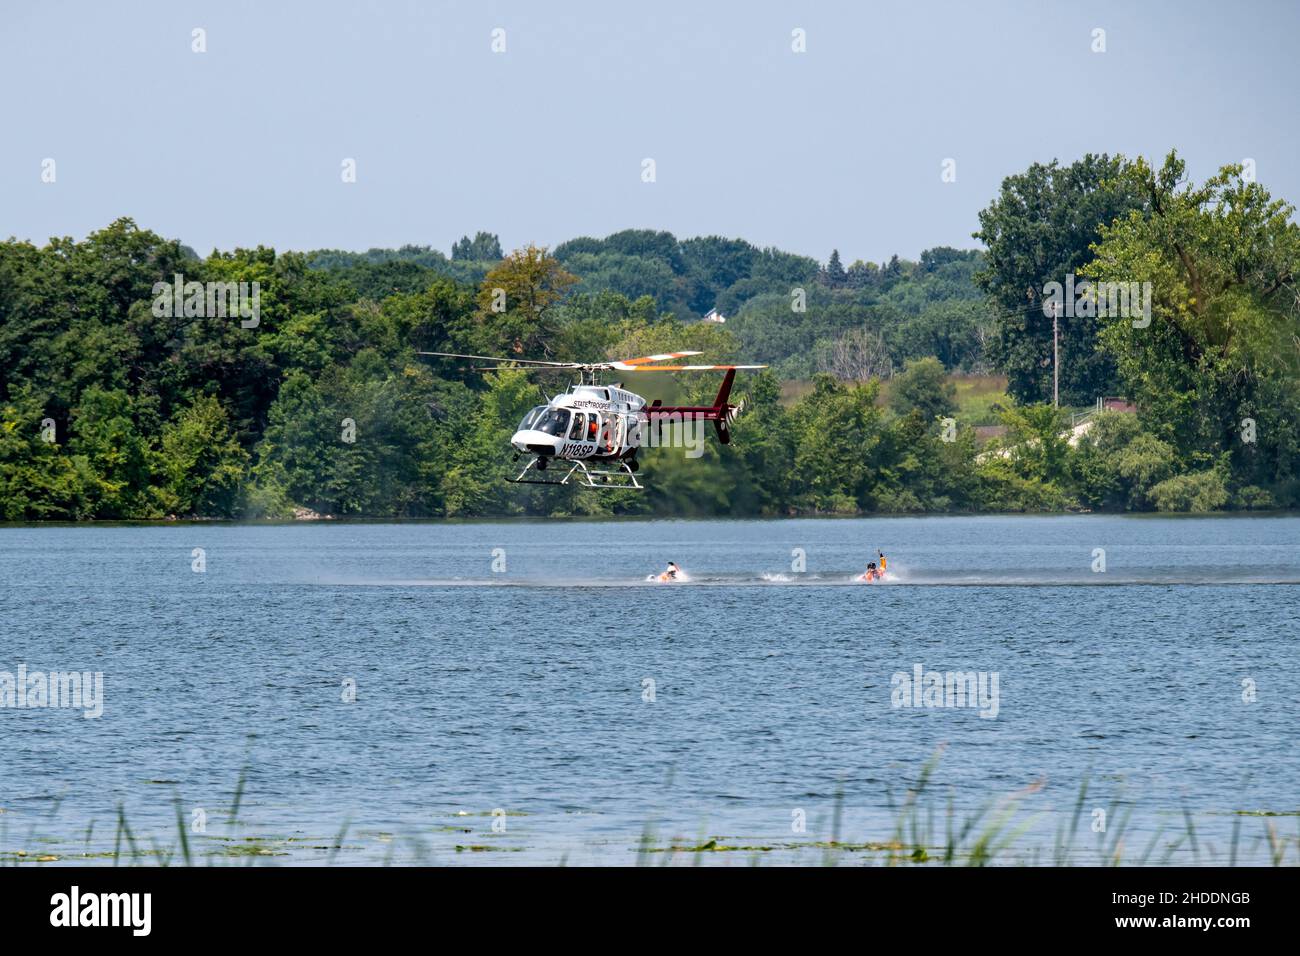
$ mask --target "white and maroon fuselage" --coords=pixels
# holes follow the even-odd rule
[[[648,405],[643,397],[616,385],[574,385],[566,392],[556,396],[547,405],[535,407],[526,414],[511,439],[512,446],[520,453],[565,460],[615,460],[633,457],[640,446],[643,427],[694,421],[713,421],[721,442],[729,443],[728,421],[736,406],[727,403],[735,373],[734,369],[728,369],[713,406],[664,406],[657,401]]]

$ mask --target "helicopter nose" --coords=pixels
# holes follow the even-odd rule
[[[522,430],[515,433],[511,441],[513,447],[520,451],[545,456],[552,456],[557,455],[562,444],[562,439],[544,432],[533,430]]]

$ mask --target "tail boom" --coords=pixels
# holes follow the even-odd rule
[[[735,375],[735,369],[728,369],[712,406],[666,406],[655,403],[645,409],[645,414],[649,423],[654,424],[661,421],[680,422],[695,420],[713,421],[720,443],[725,444],[730,443],[729,424],[737,407],[728,402]]]

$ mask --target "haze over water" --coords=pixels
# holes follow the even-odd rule
[[[190,832],[195,862],[238,862],[249,851],[269,862],[633,863],[644,834],[656,849],[705,843],[773,849],[651,857],[654,862],[820,862],[819,841],[887,842],[907,788],[941,749],[927,793],[940,834],[950,798],[957,822],[991,802],[1022,792],[1015,819],[1028,827],[1002,859],[1046,861],[1088,780],[1072,860],[1093,863],[1125,815],[1123,860],[1133,863],[1154,837],[1151,862],[1226,862],[1237,824],[1239,861],[1267,862],[1266,823],[1272,821],[1296,863],[1297,623],[1300,613],[1300,517],[1178,518],[1073,516],[817,520],[0,527],[0,671],[103,671],[104,716],[85,720],[77,710],[0,708],[0,858],[56,856],[51,865],[114,850],[119,803],[141,849],[176,845],[177,797],[186,823],[201,808],[207,832]],[[900,708],[891,704],[891,676],[924,669],[998,674],[997,717],[981,717],[978,707]],[[884,586],[851,582],[882,548],[895,578]],[[671,559],[692,577],[687,585],[647,583]],[[840,863],[884,863],[883,851],[837,852]],[[1094,808],[1107,811],[1108,833],[1090,831]],[[226,822],[245,767],[237,823]],[[191,571],[193,548],[205,549],[206,572]],[[1186,837],[1183,809],[1193,814],[1197,850]]]

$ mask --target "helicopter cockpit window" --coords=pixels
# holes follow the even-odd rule
[[[563,437],[566,433],[570,423],[571,412],[567,409],[551,409],[533,426],[538,430],[551,435]]]
[[[575,413],[573,417],[573,422],[568,434],[569,440],[582,440],[586,421],[586,415],[582,413]]]
[[[522,420],[517,430],[522,431],[529,430],[533,428],[537,422],[547,410],[547,406],[536,406],[527,413]]]

